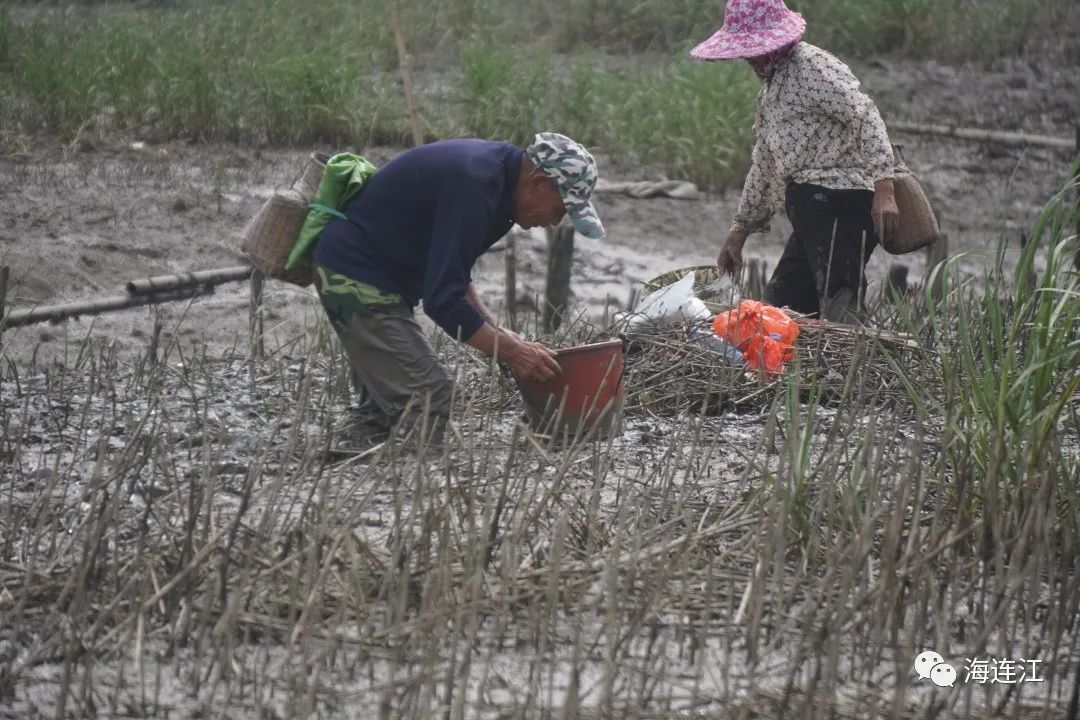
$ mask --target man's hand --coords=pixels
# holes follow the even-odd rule
[[[561,369],[552,350],[538,343],[517,340],[511,346],[503,358],[518,378],[545,381],[561,373]],[[502,352],[500,347],[500,356]]]
[[[880,180],[875,183],[875,188],[872,206],[872,215],[879,240],[883,240],[887,237],[892,237],[897,230],[899,221],[899,211],[895,199],[893,180]]]
[[[728,236],[722,249],[717,258],[717,266],[722,274],[729,274],[737,281],[741,271],[743,262],[742,257],[742,250],[747,238],[746,232],[732,231]]]
[[[524,379],[547,380],[562,372],[556,360],[553,351],[540,344],[522,340],[514,333],[497,328],[491,324],[485,322],[465,343],[509,366],[516,376]]]

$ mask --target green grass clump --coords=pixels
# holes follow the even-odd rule
[[[808,22],[808,39],[842,52],[860,55],[888,52],[950,60],[984,60],[1024,51],[1040,30],[1052,32],[1069,5],[1068,0],[791,0],[789,6],[803,13]],[[655,51],[680,52],[701,41],[723,23],[725,0],[546,0],[529,4],[528,9],[514,17],[516,28],[545,27],[545,34],[557,50],[569,50],[585,46],[622,52]]]
[[[1001,271],[1005,242],[998,249],[998,270],[977,285],[957,289],[940,303],[929,302],[930,327],[939,347],[944,394],[935,412],[946,418],[949,458],[955,469],[960,493],[968,492],[967,502],[986,502],[1011,519],[1016,512],[1041,499],[1031,493],[1047,477],[1068,477],[1070,463],[1062,445],[1075,442],[1076,420],[1074,402],[1080,389],[1080,335],[1080,304],[1073,259],[1077,251],[1075,231],[1080,205],[1075,201],[1076,183],[1057,195],[1035,223],[1032,241],[1025,246],[1011,279]],[[1080,502],[1075,487],[1055,486],[1042,503],[1059,499],[1067,505],[1068,517],[1077,518]],[[992,526],[999,542],[1020,528],[1003,521]]]
[[[390,61],[382,35],[370,31],[375,22],[346,6],[243,2],[219,6],[194,5],[177,10],[108,11],[92,16],[70,11],[0,25],[0,48],[7,48],[0,65],[8,82],[6,123],[24,131],[71,135],[106,114],[122,127],[157,127],[167,135],[277,143],[300,143],[320,140],[343,143],[404,137],[406,127],[400,102],[379,79]]]
[[[756,81],[743,63],[698,64],[685,51],[722,22],[723,0],[585,0],[545,0],[523,6],[486,0],[439,0],[435,3],[328,0],[322,3],[246,0],[220,4],[193,0],[160,6],[64,7],[18,14],[0,3],[0,129],[6,134],[51,134],[70,139],[82,131],[138,128],[153,139],[190,138],[258,143],[352,146],[409,141],[409,125],[402,97],[390,10],[398,7],[412,53],[428,138],[465,134],[524,141],[539,129],[559,130],[624,157],[654,163],[660,171],[714,188],[737,183],[745,170]],[[1065,0],[951,0],[822,0],[792,4],[805,12],[811,25],[807,39],[838,51],[859,54],[898,50],[919,55],[993,56],[1022,50],[1030,38],[1060,15]],[[644,50],[664,52],[633,59],[611,54]],[[439,100],[423,101],[429,88],[439,89]]]
[[[548,54],[524,55],[482,40],[468,44],[461,53],[464,76],[464,119],[466,132],[483,137],[511,139],[521,144],[539,130],[552,129],[568,134],[590,145],[624,158],[656,164],[662,171],[712,187],[739,182],[746,167],[757,83],[748,69],[737,65],[706,65],[687,60],[671,62],[660,67],[620,72],[605,68],[593,58],[584,55],[565,68]]]
[[[108,118],[104,128],[143,128],[162,136],[277,144],[327,143],[341,146],[406,141],[408,126],[397,78],[397,55],[382,12],[369,13],[333,3],[311,7],[285,3],[240,2],[224,6],[183,5],[179,10],[109,11],[91,17],[71,11],[0,25],[0,47],[8,48],[1,64],[8,129],[70,137]],[[436,5],[433,16],[473,29],[472,39],[460,42],[460,80],[450,72],[451,98],[439,107],[422,107],[429,136],[474,135],[525,143],[537,130],[557,130],[628,157],[656,163],[662,171],[714,187],[738,181],[745,168],[755,83],[746,68],[732,65],[703,66],[684,58],[624,71],[609,69],[611,58],[593,53],[571,59],[492,40],[482,27],[491,20],[480,2],[462,2]],[[427,50],[417,38],[434,37],[436,47],[445,41],[431,18],[414,17],[407,5],[403,15],[417,51]]]
[[[807,39],[837,51],[862,56],[885,52],[894,52],[914,57],[929,57],[951,61],[984,61],[1025,51],[1039,32],[1052,32],[1069,7],[1067,0],[822,0],[806,1],[792,0],[791,6],[803,12],[808,21]]]

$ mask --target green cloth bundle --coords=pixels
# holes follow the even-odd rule
[[[319,235],[333,217],[345,218],[340,209],[359,192],[367,181],[376,171],[376,167],[364,157],[350,153],[338,153],[328,160],[315,197],[310,205],[303,226],[286,262],[286,271],[311,262],[311,252]]]

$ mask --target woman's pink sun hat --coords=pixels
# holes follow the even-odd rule
[[[768,54],[800,39],[805,32],[806,22],[801,15],[788,9],[782,0],[728,0],[725,13],[725,21],[723,27],[691,51],[693,58],[705,60],[726,60],[756,57]]]

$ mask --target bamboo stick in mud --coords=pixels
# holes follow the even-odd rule
[[[953,138],[1015,146],[1036,146],[1057,149],[1071,149],[1071,142],[1066,138],[1017,132],[966,128],[948,125],[915,123],[900,121],[893,121],[888,124],[890,129],[903,133],[926,135]]]
[[[10,268],[4,265],[0,270],[0,337],[6,326],[5,317],[6,299],[10,273]]]
[[[249,354],[253,357],[260,358],[264,356],[262,303],[263,299],[264,275],[257,267],[251,273],[249,317]]]
[[[931,296],[935,304],[940,303],[946,292],[945,268],[942,267],[949,257],[947,234],[942,233],[936,242],[929,247],[927,253],[927,270],[926,277],[929,282],[936,269],[938,274],[934,277],[931,289]]]
[[[410,120],[414,146],[419,146],[423,144],[423,136],[420,126],[417,108],[414,100],[412,78],[399,10],[395,9],[392,14],[392,20],[403,83],[404,93],[410,116]]]
[[[1074,242],[1075,253],[1073,259],[1074,268],[1080,272],[1080,164],[1078,164],[1074,179],[1077,184],[1076,192],[1077,194],[1077,203],[1076,234]],[[1080,160],[1080,123],[1075,128],[1075,153],[1074,162]],[[1077,677],[1080,678],[1080,673]]]
[[[506,235],[505,272],[505,292],[506,322],[511,331],[517,331],[516,314],[516,266],[515,239],[513,233]]]

